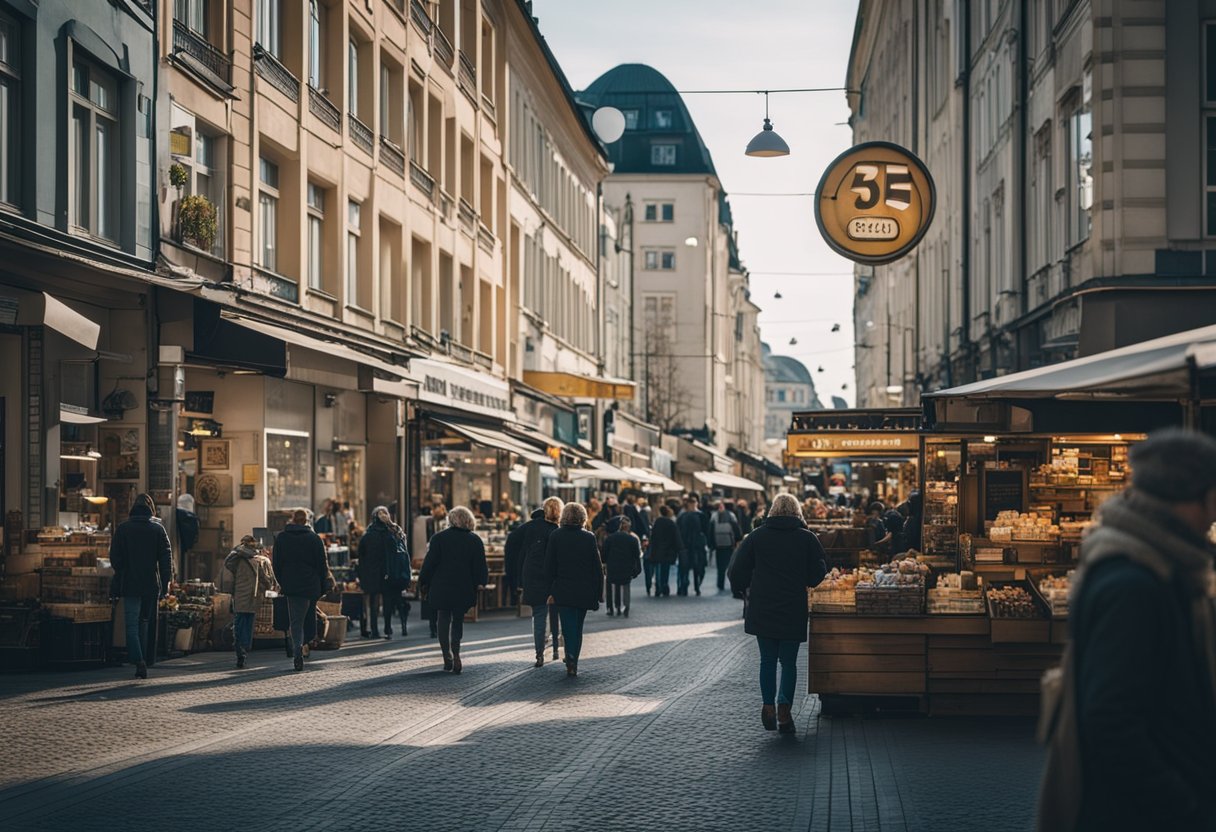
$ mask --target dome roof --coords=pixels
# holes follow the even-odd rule
[[[773,355],[764,355],[764,363],[767,379],[774,382],[799,383],[814,386],[813,380],[809,371],[803,363],[793,357]]]
[[[716,174],[711,155],[700,135],[680,95],[668,79],[652,67],[642,64],[621,64],[603,74],[578,95],[579,101],[593,109],[603,106],[613,106],[626,114],[627,128],[621,139],[607,146],[608,154],[618,173],[685,174]]]

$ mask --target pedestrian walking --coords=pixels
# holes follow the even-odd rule
[[[628,617],[630,608],[630,590],[632,580],[641,574],[641,543],[637,536],[631,532],[632,524],[628,517],[622,517],[617,530],[607,536],[602,551],[602,558],[609,587],[607,598],[608,616],[616,614]]]
[[[595,536],[584,529],[587,519],[585,507],[577,503],[569,503],[563,507],[559,528],[550,533],[547,544],[545,562],[546,579],[550,587],[549,602],[557,606],[566,648],[566,664],[568,676],[576,676],[583,636],[583,627],[587,612],[596,610],[603,599],[603,571]]]
[[[685,501],[676,521],[682,544],[677,573],[677,595],[687,596],[690,583],[690,573],[695,594],[699,596],[708,560],[707,542],[704,530],[704,520],[696,497],[690,496]]]
[[[359,544],[360,554],[364,551],[366,540],[369,553],[373,546],[381,549],[384,561],[382,596],[385,640],[391,639],[393,632],[392,622],[395,614],[400,614],[402,636],[407,635],[410,606],[404,595],[411,583],[411,572],[409,551],[405,532],[393,520],[390,510],[383,505],[373,510],[372,520]],[[361,564],[363,555],[359,554]]]
[[[430,606],[436,612],[439,643],[443,657],[444,670],[458,675],[463,671],[460,653],[464,618],[468,610],[477,604],[477,593],[490,581],[483,542],[474,532],[476,523],[473,513],[465,506],[456,506],[448,514],[449,527],[431,538],[418,580]]]
[[[725,592],[729,564],[736,546],[743,537],[740,527],[733,511],[729,510],[721,501],[714,505],[710,520],[712,531],[717,573],[717,586],[719,593]],[[732,594],[736,594],[732,583]]]
[[[147,679],[147,665],[154,662],[158,601],[167,595],[172,573],[172,548],[166,529],[157,518],[155,504],[147,494],[140,493],[135,499],[126,521],[118,525],[111,540],[109,555],[115,573],[111,582],[111,596],[122,599],[128,660],[136,666],[136,678]]]
[[[663,504],[660,508],[660,516],[655,520],[651,535],[650,545],[647,552],[647,557],[654,566],[655,571],[654,584],[654,597],[669,597],[671,593],[670,580],[671,567],[679,561],[683,543],[669,506]]]
[[[1060,676],[1047,683],[1043,721],[1050,743],[1038,810],[1039,830],[1216,830],[1216,675],[1216,628],[1210,591],[1213,556],[1208,534],[1216,518],[1216,441],[1203,434],[1169,429],[1151,436],[1130,451],[1131,488],[1104,501],[1081,547],[1080,565],[1072,584],[1069,622],[1071,637]]]
[[[391,553],[395,552],[398,541],[386,522],[392,522],[385,506],[377,506],[373,511],[367,529],[360,538],[357,549],[358,561],[356,571],[363,597],[363,617],[361,621],[361,637],[366,638],[380,638],[379,619],[386,589],[388,561]]]
[[[430,517],[427,522],[426,529],[426,540],[429,548],[429,542],[434,535],[448,527],[449,523],[446,506],[442,502],[438,502],[433,505]],[[424,600],[421,603],[421,615],[428,620],[430,638],[434,639],[438,637],[437,611]]]
[[[550,587],[545,573],[545,554],[549,535],[557,529],[564,503],[558,497],[550,497],[543,502],[541,508],[533,512],[529,521],[511,533],[506,544],[507,555],[514,563],[516,584],[522,588],[521,601],[530,607],[536,656],[535,667],[543,667],[546,643],[546,620],[552,635],[553,660],[558,660],[560,626],[556,606],[549,604]],[[517,554],[511,556],[513,549]]]
[[[289,626],[289,645],[293,655],[295,671],[302,671],[304,666],[304,647],[315,638],[317,601],[334,588],[334,579],[329,570],[324,543],[307,523],[307,512],[301,508],[293,512],[290,523],[276,536],[272,551],[272,564],[274,575],[286,600]]]
[[[266,557],[252,535],[246,534],[225,559],[224,566],[233,576],[232,610],[233,616],[234,647],[236,656],[236,667],[240,669],[245,667],[248,652],[251,648],[256,616],[267,593],[275,584],[273,569],[270,559]]]
[[[799,647],[808,637],[807,587],[816,587],[827,574],[826,556],[817,536],[806,527],[798,501],[793,495],[782,493],[775,497],[764,524],[743,540],[730,566],[730,581],[733,588],[747,593],[748,600],[745,617],[745,632],[756,637],[760,654],[760,685],[762,701],[762,723],[765,729],[791,733],[796,730],[790,713],[797,682],[797,659]],[[778,692],[776,669],[781,664],[781,680]]]

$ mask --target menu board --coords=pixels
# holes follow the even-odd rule
[[[1001,511],[1009,510],[1023,512],[1027,510],[1027,472],[1023,469],[985,469],[983,472],[982,487],[983,520],[994,520]]]

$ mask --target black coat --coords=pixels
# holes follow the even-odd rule
[[[324,545],[319,536],[307,525],[289,524],[276,536],[272,551],[272,564],[276,580],[284,596],[306,598],[312,600],[318,599],[326,593],[329,569]]]
[[[171,544],[165,527],[151,517],[151,511],[138,502],[131,510],[128,520],[118,525],[112,538],[109,555],[115,574],[111,583],[113,593],[118,597],[140,596],[145,598],[165,596],[172,576],[171,567],[172,555]]]
[[[698,511],[683,510],[675,521],[681,537],[684,555],[687,560],[687,565],[696,568],[704,568],[707,564],[707,541],[704,530],[704,516]]]
[[[603,545],[602,556],[607,578],[610,583],[619,584],[628,583],[641,572],[641,548],[639,539],[632,533],[618,531],[608,536]]]
[[[650,526],[646,518],[639,509],[636,504],[626,503],[623,507],[623,514],[630,520],[631,526],[631,531],[636,534],[641,538],[648,538],[650,534]]]
[[[545,570],[545,559],[548,537],[559,527],[555,524],[545,521],[543,511],[533,513],[531,520],[514,531],[508,539],[507,550],[509,559],[511,556],[512,538],[515,538],[514,544],[518,552],[515,556],[517,585],[522,587],[522,602],[530,606],[545,606],[550,593],[550,589]]]
[[[549,535],[546,551],[545,562],[546,578],[556,605],[595,611],[603,599],[604,576],[595,536],[579,527],[562,525]]]
[[[357,550],[358,563],[356,573],[362,591],[366,593],[381,593],[385,591],[389,558],[396,552],[397,540],[389,528],[380,522],[372,522],[360,539]]]
[[[1216,781],[1216,710],[1190,620],[1190,601],[1179,586],[1162,581],[1153,572],[1122,557],[1113,556],[1095,564],[1082,581],[1073,600],[1070,619],[1076,664],[1077,710],[1083,781],[1079,830],[1195,830],[1216,828],[1216,799],[1211,785]]]
[[[461,613],[475,606],[477,601],[477,587],[488,584],[489,578],[484,546],[480,537],[472,531],[457,527],[450,527],[432,536],[417,582],[426,591],[428,607],[435,610],[446,610]]]
[[[749,589],[745,628],[748,634],[775,639],[805,642],[808,636],[808,603],[807,588],[817,586],[827,573],[824,550],[815,534],[808,530],[800,517],[778,516],[769,519],[759,528],[746,537],[735,552],[728,573],[732,590]]]
[[[672,564],[677,562],[680,553],[683,549],[683,543],[675,522],[669,517],[661,516],[655,520],[651,533],[648,557],[651,562],[662,564]]]

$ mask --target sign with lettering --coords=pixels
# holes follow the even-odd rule
[[[888,142],[867,142],[851,148],[836,159],[823,174],[816,191],[815,213],[820,232],[833,250],[856,262],[875,265],[892,262],[904,256],[918,244],[932,222],[936,200],[934,183],[925,165],[908,150]]]
[[[507,421],[515,421],[515,415],[511,403],[510,389],[507,382],[488,375],[435,360],[414,358],[410,360],[409,370],[411,378],[417,381],[419,389],[419,399],[468,411],[497,417]]]
[[[814,432],[810,433],[790,433],[787,437],[787,450],[790,455],[801,457],[835,458],[853,456],[901,456],[918,455],[920,446],[920,435],[914,432],[901,433],[895,432]]]

